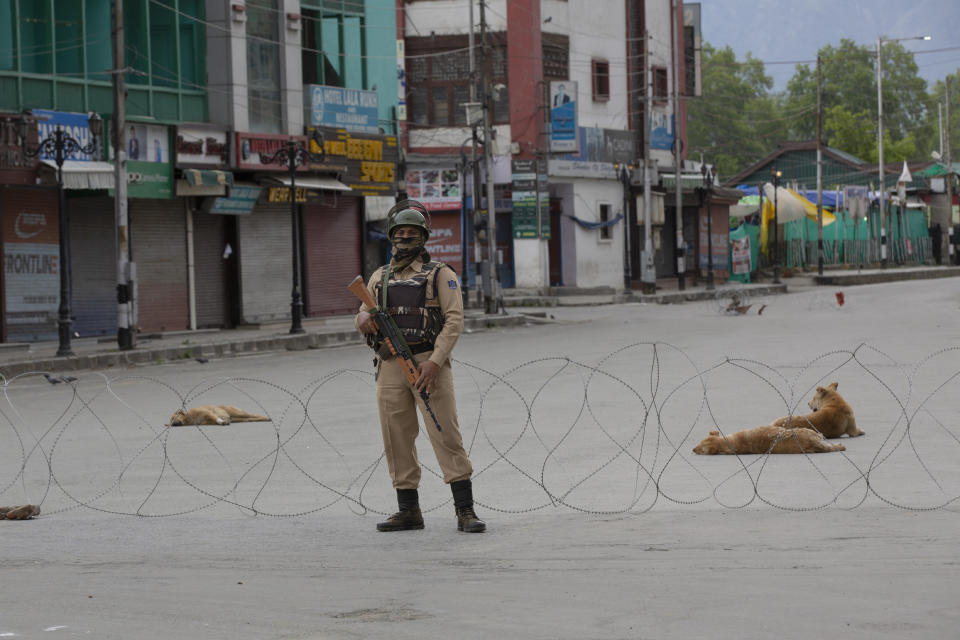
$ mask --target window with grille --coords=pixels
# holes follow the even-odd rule
[[[609,61],[601,59],[592,59],[592,97],[594,102],[605,102],[609,100],[610,94]]]
[[[467,36],[407,37],[406,44],[406,72],[408,121],[414,124],[429,126],[467,126],[464,104],[470,101],[470,51]],[[500,34],[488,34],[490,52],[490,85],[507,85],[507,64],[505,38]],[[509,123],[509,98],[508,89],[504,88],[499,91],[492,91],[493,123]],[[478,86],[481,77],[480,60],[480,49],[478,44],[473,52],[476,58],[475,70]],[[482,101],[478,93],[477,102]]]
[[[599,240],[611,240],[612,236],[611,227],[609,224],[611,213],[611,205],[606,203],[601,203],[598,205],[599,211],[599,220],[602,226],[599,227]]]
[[[664,67],[652,67],[652,99],[659,101],[665,101],[668,96],[668,90],[667,69]]]

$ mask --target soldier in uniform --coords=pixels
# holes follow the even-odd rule
[[[418,201],[404,201],[397,204],[388,215],[388,236],[392,244],[392,260],[372,275],[366,286],[379,306],[389,313],[400,329],[416,360],[418,376],[415,387],[409,383],[400,367],[393,362],[388,348],[379,342],[376,328],[366,305],[361,306],[355,322],[359,331],[367,335],[368,342],[377,352],[376,363],[377,397],[386,462],[397,494],[399,511],[377,525],[379,531],[423,530],[424,524],[419,505],[418,488],[421,475],[415,444],[419,429],[416,407],[422,403],[418,391],[428,391],[430,405],[442,429],[438,430],[421,405],[427,431],[445,482],[451,486],[459,531],[482,532],[487,527],[474,511],[471,480],[472,464],[464,448],[458,424],[450,355],[463,327],[463,304],[456,274],[448,265],[432,261],[424,246],[430,234],[425,208]]]

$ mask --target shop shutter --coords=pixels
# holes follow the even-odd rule
[[[292,283],[291,225],[289,204],[260,205],[249,215],[238,216],[238,241],[240,245],[241,322],[251,324],[289,320]]]
[[[136,264],[137,290],[137,323],[141,332],[174,331],[189,329],[185,212],[182,200],[132,199],[129,206],[131,249],[131,258]]]
[[[226,223],[230,222],[228,216],[198,212],[193,213],[196,316],[198,328],[210,328],[233,327],[233,319],[230,311],[232,303],[232,284],[228,279],[230,272],[230,263],[239,259],[238,247],[231,247],[232,254],[224,259],[224,250],[227,243]]]
[[[82,337],[113,335],[117,333],[116,256],[116,237],[114,203],[112,198],[101,196],[77,196],[67,198],[71,254],[72,282],[72,304],[73,330]]]
[[[307,316],[321,316],[356,313],[360,301],[346,288],[354,278],[362,273],[361,217],[362,213],[361,198],[336,194],[325,194],[320,203],[305,205],[304,222],[306,265]]]

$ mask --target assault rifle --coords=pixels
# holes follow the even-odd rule
[[[358,275],[347,288],[369,308],[369,312],[381,338],[388,347],[409,383],[416,389],[417,375],[417,366],[412,353],[397,325],[389,314],[378,307],[375,300],[367,288],[361,276]],[[423,403],[438,430],[442,432],[442,428],[429,403],[429,395],[424,389],[418,392]]]

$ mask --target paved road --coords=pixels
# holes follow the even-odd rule
[[[456,350],[461,423],[475,466],[478,509],[491,528],[484,535],[457,534],[447,490],[436,478],[432,453],[422,451],[427,530],[400,534],[377,534],[373,524],[394,505],[378,441],[368,353],[359,346],[136,367],[102,374],[82,371],[73,384],[50,385],[39,375],[18,379],[6,387],[0,440],[0,503],[41,502],[44,514],[34,521],[1,523],[0,637],[197,638],[489,638],[811,638],[953,638],[960,619],[955,533],[960,482],[960,375],[960,285],[950,279],[860,286],[846,290],[842,307],[829,287],[750,299],[746,314],[727,314],[718,302],[659,305],[634,304],[551,309],[545,323],[466,334]],[[815,384],[838,380],[867,435],[845,442],[847,452],[814,456],[694,456],[689,450],[716,423],[728,431],[763,423],[805,403]],[[199,429],[163,429],[161,425],[180,403],[224,402],[267,413],[274,422]]]

